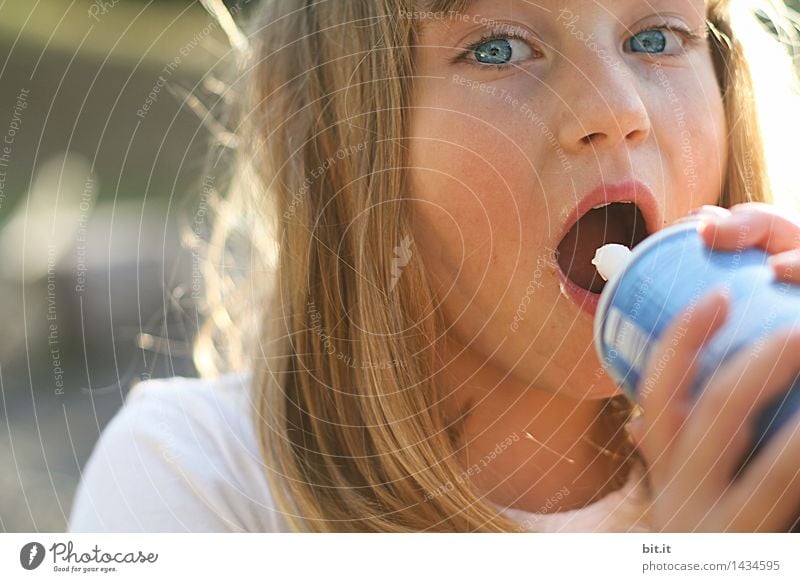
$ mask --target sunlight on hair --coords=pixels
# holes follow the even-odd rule
[[[800,133],[800,121],[796,115],[789,115],[800,110],[800,94],[797,76],[790,77],[781,73],[792,69],[792,56],[800,47],[797,30],[789,26],[797,17],[780,2],[769,2],[749,0],[733,0],[731,4],[731,17],[751,67],[751,72],[758,114],[765,140],[765,149],[768,173],[774,189],[774,201],[781,206],[800,211],[800,176],[796,167],[797,137]],[[758,9],[776,25],[779,43],[775,42],[768,31],[753,15]]]
[[[248,47],[248,40],[236,24],[230,12],[222,0],[200,0],[202,5],[206,10],[220,25],[227,37],[232,48],[241,53],[245,51]]]

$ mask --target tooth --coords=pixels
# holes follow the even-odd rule
[[[604,207],[613,203],[614,202],[606,202],[592,207],[592,209],[598,209]],[[628,200],[623,200],[619,201],[616,201],[616,203],[621,203],[626,204],[624,203],[633,204],[634,202],[635,201]]]

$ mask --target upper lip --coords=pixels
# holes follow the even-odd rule
[[[593,208],[604,204],[616,202],[634,202],[640,210],[645,220],[645,225],[648,235],[652,234],[657,231],[660,222],[658,205],[652,192],[644,183],[634,180],[630,180],[611,184],[602,183],[583,197],[571,211],[563,224],[556,245],[560,243],[577,221]]]

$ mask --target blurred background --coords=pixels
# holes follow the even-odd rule
[[[199,100],[185,95],[209,96],[209,103],[223,91],[209,71],[231,48],[226,34],[200,3],[187,0],[26,1],[13,0],[0,3],[0,332],[0,532],[65,531],[80,472],[99,435],[136,381],[151,377],[195,375],[188,344],[198,325],[197,301],[202,295],[195,251],[181,245],[180,216],[199,237],[206,233],[206,196],[216,177],[203,174],[213,135]],[[253,0],[225,2],[235,17],[245,17]]]
[[[198,328],[197,300],[203,295],[195,252],[181,244],[180,217],[201,237],[207,228],[205,197],[217,177],[204,174],[213,130],[197,96],[207,95],[212,101],[225,90],[210,71],[230,49],[229,37],[200,2],[187,0],[5,0],[0,7],[0,283],[0,532],[64,532],[81,471],[98,437],[135,383],[149,377],[194,376],[188,345]],[[235,21],[246,17],[258,0],[226,0]],[[790,0],[787,5],[800,9],[800,0]],[[204,0],[207,7],[223,0]]]

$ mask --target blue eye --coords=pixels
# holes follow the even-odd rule
[[[504,64],[510,61],[513,51],[510,42],[506,39],[492,39],[477,47],[474,51],[476,59],[485,64]]]
[[[515,61],[529,59],[535,53],[525,41],[512,35],[507,35],[502,37],[482,38],[478,41],[466,47],[467,51],[458,57],[457,61],[466,60],[467,55],[474,55],[474,62],[483,65],[493,65],[501,67]]]
[[[659,30],[645,30],[634,35],[631,40],[631,49],[636,52],[659,53],[665,49],[666,45],[666,38],[663,31]]]
[[[700,42],[702,38],[688,29],[678,26],[666,26],[662,25],[637,31],[625,44],[631,52],[662,56],[678,56],[687,48],[687,43],[691,45]]]

